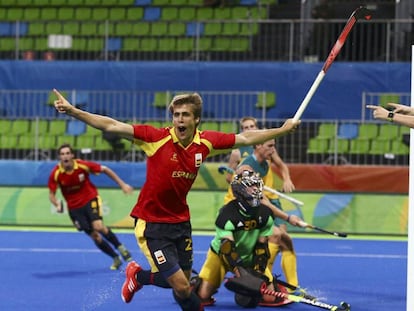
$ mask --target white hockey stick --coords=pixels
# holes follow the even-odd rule
[[[372,16],[372,12],[364,7],[360,7],[354,11],[349,18],[344,28],[338,38],[335,44],[331,50],[326,60],[322,69],[319,73],[301,104],[298,109],[293,118],[294,121],[298,121],[301,117],[316,90],[323,79],[326,73],[340,51],[353,27],[358,20],[361,19],[370,20]]]

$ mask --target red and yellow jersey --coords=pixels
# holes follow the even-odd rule
[[[196,178],[199,169],[207,157],[221,152],[225,153],[235,145],[235,134],[229,134],[212,131],[202,131],[196,130],[192,143],[185,147],[180,144],[173,128],[163,128],[159,129],[146,125],[134,125],[134,142],[147,154],[147,166],[146,181],[141,190],[138,200],[131,213],[131,217],[143,219],[148,222],[178,223],[190,220],[189,209],[186,198],[189,191]]]
[[[48,183],[48,187],[52,192],[56,192],[58,187],[59,187],[69,209],[74,209],[82,207],[90,201],[98,196],[98,192],[96,187],[90,180],[90,173],[94,174],[98,174],[103,170],[100,164],[93,162],[76,159],[74,162],[74,166],[72,172],[66,172],[60,163],[54,167],[49,177]]]

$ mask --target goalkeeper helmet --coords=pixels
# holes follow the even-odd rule
[[[234,195],[241,204],[242,209],[246,212],[250,213],[250,208],[259,206],[262,198],[263,186],[263,182],[259,175],[252,170],[249,166],[241,166],[238,170],[231,183],[231,187]]]

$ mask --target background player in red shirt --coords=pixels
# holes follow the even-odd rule
[[[202,164],[208,156],[225,152],[229,149],[256,144],[287,134],[298,126],[300,121],[287,120],[281,128],[276,128],[244,132],[236,135],[213,131],[199,131],[197,127],[201,122],[202,100],[198,93],[177,95],[172,100],[169,107],[172,117],[173,126],[159,129],[146,125],[132,125],[118,121],[109,117],[83,111],[71,105],[58,91],[54,89],[57,99],[54,103],[56,109],[61,113],[65,113],[98,129],[116,134],[132,141],[139,146],[147,155],[147,172],[146,181],[141,191],[137,202],[130,214],[136,219],[135,234],[138,244],[148,260],[152,270],[144,270],[135,262],[129,263],[126,272],[126,279],[122,288],[122,299],[128,303],[142,286],[151,284],[161,287],[172,287],[174,297],[182,310],[191,311],[204,310],[199,298],[191,289],[189,279],[191,275],[193,255],[190,216],[186,198]]]
[[[124,245],[120,243],[116,235],[103,222],[101,202],[96,186],[90,180],[90,174],[96,174],[104,173],[118,184],[124,193],[131,194],[133,190],[131,186],[127,184],[112,170],[95,162],[81,160],[74,158],[74,152],[70,144],[64,144],[58,148],[59,163],[52,170],[48,180],[49,196],[50,201],[56,208],[57,212],[63,212],[63,207],[62,202],[57,199],[56,194],[58,186],[67,204],[69,215],[75,227],[80,231],[84,231],[95,242],[96,246],[106,254],[113,258],[113,262],[109,269],[116,270],[123,264],[118,254],[111,246],[108,241],[117,249],[125,261],[131,261],[132,257]]]

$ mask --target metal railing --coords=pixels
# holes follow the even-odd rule
[[[90,131],[87,127],[80,128],[71,117],[57,113],[50,103],[50,91],[22,90],[0,90],[1,114],[0,159],[17,159],[50,160],[56,158],[56,147],[63,143],[70,141],[79,152],[79,156],[98,160],[133,161],[141,161],[145,159],[144,152],[127,141],[115,141],[111,143],[105,139],[100,131]],[[288,163],[322,163],[336,165],[348,164],[362,165],[408,165],[408,147],[405,143],[410,130],[406,127],[372,120],[368,114],[364,120],[303,120],[298,130],[277,140],[277,148],[282,158]],[[89,111],[107,115],[129,123],[143,123],[152,124],[158,127],[172,125],[171,117],[167,109],[169,97],[176,92],[166,92],[167,96],[160,102],[156,102],[156,97],[153,92],[123,91],[74,91],[69,91],[66,95],[75,105]],[[260,97],[265,92],[233,92],[209,91],[200,93],[205,101],[200,128],[234,132],[238,132],[238,122],[241,117],[249,115],[258,118],[260,127],[279,127],[284,120],[270,118],[265,106],[260,106]],[[381,96],[388,93],[364,93],[363,104],[380,104]],[[211,158],[211,161],[228,161],[227,155]],[[407,94],[397,94],[403,101],[409,101]],[[369,134],[360,135],[367,124],[369,124]],[[54,125],[60,122],[59,129]]]
[[[173,60],[186,61],[282,61],[290,62],[301,61],[309,62],[324,61],[347,20],[281,19],[283,20],[270,20],[202,21],[190,22],[180,21],[151,23],[137,22],[72,22],[79,30],[73,33],[65,27],[70,23],[61,21],[35,22],[42,29],[49,29],[42,32],[33,29],[33,22],[12,22],[10,28],[15,30],[8,35],[3,34],[0,45],[0,59],[19,60],[59,60],[154,61],[169,61]],[[364,21],[358,22],[337,58],[337,61],[368,62],[405,62],[410,60],[410,47],[413,42],[412,29],[414,19],[374,19],[368,22]],[[138,29],[145,24],[149,32],[136,34],[118,32],[125,26]],[[165,24],[164,30],[157,33],[153,30],[160,24]],[[169,32],[174,26],[183,28],[179,33]],[[59,29],[46,28],[52,23]]]

